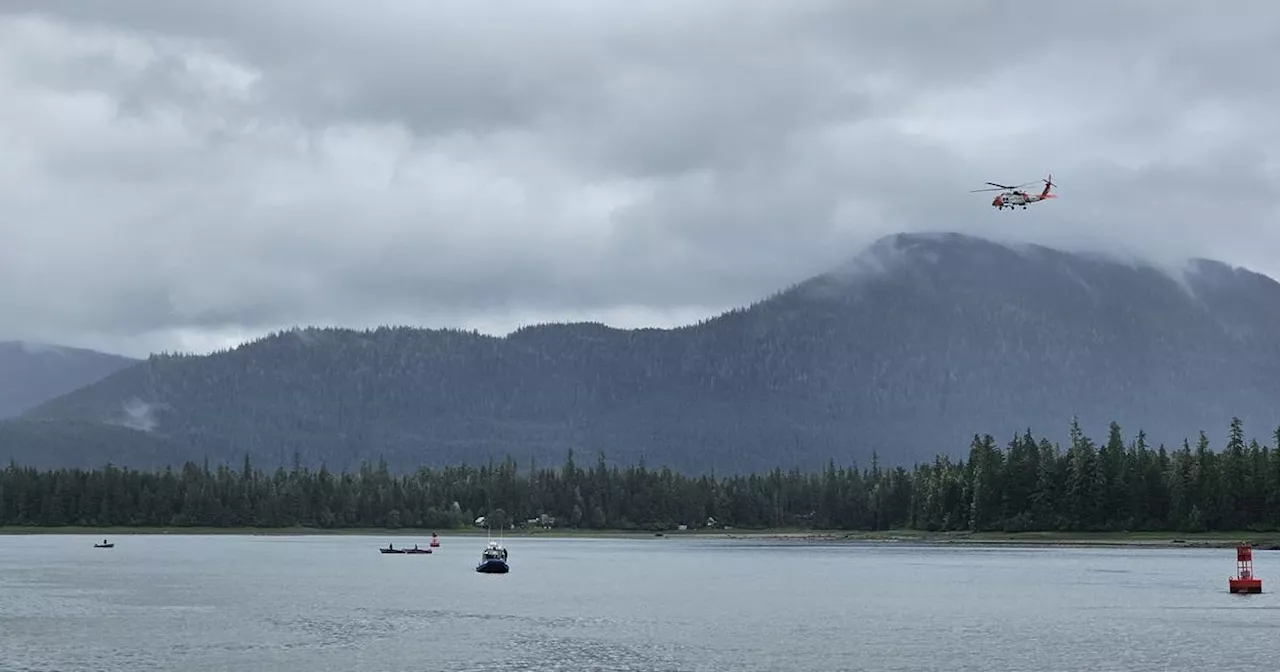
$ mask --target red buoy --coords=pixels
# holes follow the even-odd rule
[[[1231,593],[1262,593],[1262,581],[1254,575],[1252,564],[1252,548],[1248,545],[1239,545],[1237,549],[1237,561],[1238,567],[1237,576],[1229,579],[1229,589]]]
[[[434,531],[431,536],[431,540],[429,546],[434,548],[435,547],[439,547],[440,545],[437,535]]]

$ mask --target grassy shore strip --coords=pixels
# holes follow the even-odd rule
[[[759,538],[796,539],[808,541],[905,543],[912,544],[984,546],[1083,547],[1209,548],[1233,548],[1243,542],[1259,549],[1280,550],[1280,533],[1236,532],[1185,533],[1171,532],[1036,532],[1014,533],[992,532],[926,532],[911,530],[872,532],[810,531],[802,533],[792,533],[751,535],[727,534],[737,538]]]
[[[967,533],[933,533],[908,531],[901,533],[873,533],[873,538],[898,541],[937,544],[982,545],[997,546],[1002,545],[1076,547],[1146,547],[1169,548],[1233,548],[1243,542],[1259,549],[1280,550],[1280,533],[1263,533],[1250,531],[1193,533],[1165,532],[1108,532],[1096,533],[1036,532],[1014,533],[989,532]]]
[[[987,532],[927,532],[908,530],[865,532],[783,529],[747,530],[731,529],[656,532],[648,531],[551,529],[547,530],[508,530],[502,533],[505,538],[599,538],[603,539],[682,538],[754,540],[779,540],[803,542],[861,542],[976,545],[1111,547],[1226,548],[1245,542],[1259,549],[1280,550],[1280,533],[1236,532],[1183,533],[1171,532],[1115,532],[1093,533],[1039,532],[1013,533]],[[70,534],[108,537],[141,534],[292,536],[307,535],[332,535],[428,538],[433,530],[405,528],[356,528],[328,529],[301,527],[271,528],[243,527],[60,527],[0,526],[0,535]],[[468,528],[435,530],[442,537],[490,537],[486,530]]]

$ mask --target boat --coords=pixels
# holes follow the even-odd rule
[[[94,544],[94,548],[113,548],[115,543],[108,543],[104,538],[102,544]]]
[[[482,553],[481,563],[476,567],[476,571],[482,573],[498,573],[496,574],[508,573],[509,567],[507,562],[508,554],[507,550],[496,541],[490,540],[487,546]]]
[[[380,548],[380,553],[387,554],[403,554],[407,552],[402,549],[394,549],[393,545],[389,544],[387,548]]]
[[[429,544],[430,548],[436,548],[440,546],[437,534],[434,531],[431,536],[431,540]]]

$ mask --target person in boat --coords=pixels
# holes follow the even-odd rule
[[[418,546],[416,543],[413,548],[414,551],[419,550]]]
[[[102,545],[107,545],[107,541],[105,538],[102,542]]]

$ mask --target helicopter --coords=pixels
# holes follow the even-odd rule
[[[1046,179],[1038,180],[1045,183],[1043,191],[1039,194],[1029,194],[1022,189],[1036,183],[1035,181],[1020,185],[1012,186],[1003,185],[992,182],[987,182],[992,188],[971,190],[970,193],[993,191],[1002,191],[1006,192],[995,197],[991,204],[992,206],[1002,210],[1007,207],[1011,210],[1019,205],[1025,210],[1029,204],[1056,197],[1057,195],[1050,192],[1051,187],[1056,186],[1052,181],[1051,173]]]

